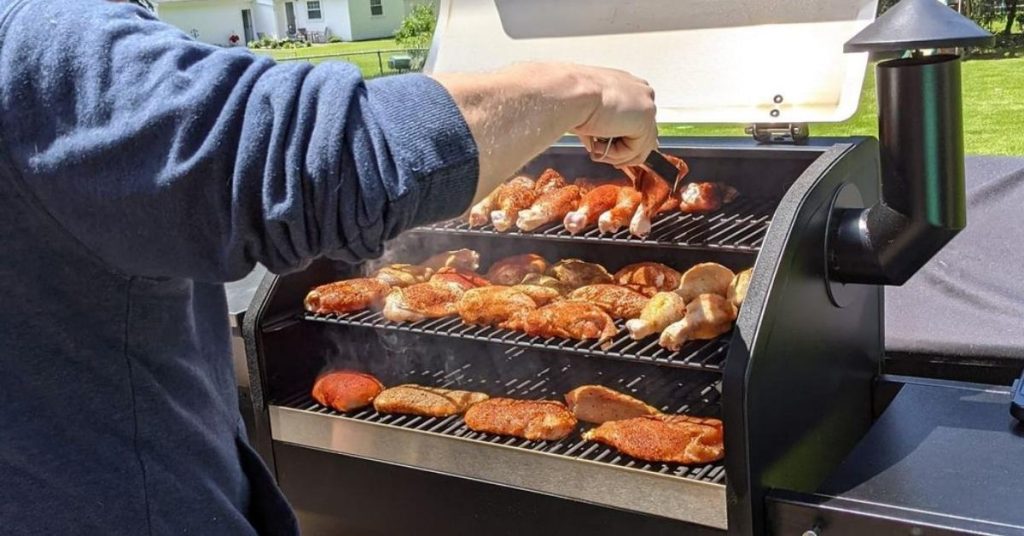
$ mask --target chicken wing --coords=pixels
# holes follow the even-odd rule
[[[304,301],[304,305],[307,311],[319,314],[336,313],[347,313],[359,311],[372,307],[378,307],[392,288],[385,282],[375,278],[358,278],[328,284],[316,287],[307,294]]]
[[[621,319],[633,319],[639,317],[649,298],[630,288],[612,284],[586,285],[569,294],[568,299],[587,302],[598,306],[614,318]]]
[[[633,339],[638,340],[662,331],[671,324],[680,320],[685,316],[686,308],[686,301],[675,292],[657,292],[644,307],[639,317],[627,321],[626,327]]]
[[[567,406],[579,420],[599,424],[609,421],[621,420],[638,417],[644,415],[655,415],[660,413],[657,409],[633,397],[600,385],[585,385],[572,390],[565,395]]]
[[[542,257],[535,254],[523,254],[504,258],[492,264],[486,276],[493,284],[510,286],[520,284],[528,274],[543,274],[548,268],[548,262]]]
[[[548,192],[540,196],[529,209],[520,212],[516,221],[516,226],[523,231],[532,231],[543,225],[562,220],[567,213],[576,209],[582,197],[582,191],[577,185],[569,185]]]
[[[492,398],[471,406],[467,411],[464,418],[467,426],[472,431],[519,437],[531,440],[559,440],[569,435],[578,423],[575,417],[561,402],[544,400],[540,401],[510,399],[506,398]]]
[[[382,314],[386,319],[396,322],[416,322],[429,318],[439,318],[457,314],[457,304],[465,291],[458,284],[448,284],[433,282],[428,282],[392,290],[386,298]]]
[[[480,256],[476,251],[469,249],[460,249],[440,253],[435,255],[420,263],[420,266],[427,268],[435,272],[443,268],[453,268],[471,271],[476,271],[479,267]]]
[[[641,202],[642,196],[640,192],[631,186],[627,186],[619,189],[616,201],[613,208],[601,214],[598,220],[598,228],[601,233],[614,233],[619,231],[623,227],[629,224],[631,219]]]
[[[474,288],[491,285],[489,281],[475,272],[456,268],[442,268],[429,278],[430,283],[437,284],[450,285],[459,291],[465,291]]]
[[[490,286],[467,290],[457,304],[457,312],[465,323],[473,325],[497,325],[506,322],[516,315],[526,313],[537,308],[536,302],[526,294],[511,287],[497,286]]]
[[[526,176],[517,176],[500,185],[482,200],[472,207],[468,218],[468,222],[471,227],[477,227],[487,224],[490,220],[492,212],[499,209],[498,202],[505,188],[526,188],[532,190],[535,185],[534,180]]]
[[[577,210],[567,213],[563,221],[565,228],[572,234],[576,234],[597,223],[599,217],[604,213],[612,209],[616,204],[621,186],[607,184],[596,187],[588,192],[581,201]]]
[[[392,264],[379,269],[371,276],[393,287],[404,287],[427,281],[432,273],[432,270],[423,266],[407,264]]]
[[[489,398],[485,393],[429,387],[411,384],[406,384],[386,389],[373,400],[375,410],[382,413],[395,413],[417,415],[432,417],[444,417],[463,413],[473,405]]]
[[[539,195],[536,190],[537,183],[531,186],[523,182],[506,186],[498,195],[494,202],[496,208],[490,214],[492,225],[501,233],[509,230],[514,226],[521,211],[528,209],[537,199]]]
[[[384,386],[374,376],[365,373],[341,370],[329,372],[320,376],[314,384],[311,395],[319,403],[341,412],[347,412],[367,406],[382,392]]]
[[[740,272],[734,277],[729,286],[726,296],[727,299],[737,312],[744,301],[746,296],[752,274],[752,267]]]
[[[724,204],[732,202],[739,193],[736,189],[723,183],[707,182],[693,182],[687,184],[680,194],[680,211],[684,213],[708,213],[719,209]]]
[[[653,462],[691,464],[702,464],[721,460],[724,456],[724,434],[719,420],[718,426],[697,422],[687,419],[676,419],[675,416],[649,415],[629,419],[607,422],[583,434],[585,440],[594,441],[610,446],[627,455],[642,460]],[[694,419],[707,422],[714,419]]]
[[[688,303],[701,294],[715,294],[725,297],[729,286],[735,275],[731,270],[717,263],[710,262],[695,265],[689,269],[682,275],[677,293]]]
[[[712,339],[729,331],[735,318],[732,305],[723,297],[716,294],[702,294],[687,305],[686,313],[683,319],[670,325],[663,330],[659,342],[661,346],[672,351],[678,351],[683,344],[690,340],[707,340]]]
[[[566,186],[568,184],[564,176],[552,168],[548,168],[540,175],[535,183],[534,190],[539,196]]]
[[[587,285],[612,283],[613,278],[604,267],[598,264],[586,262],[578,259],[564,259],[554,264],[547,273],[572,289],[580,288]]]
[[[629,265],[616,272],[613,278],[614,283],[632,288],[649,297],[660,291],[673,291],[678,288],[681,277],[679,272],[663,264],[654,262],[642,262]]]
[[[602,342],[609,341],[618,331],[612,318],[600,308],[591,303],[576,301],[557,301],[523,315],[518,315],[501,326],[506,328],[522,331],[530,335],[548,338],[555,337],[582,340],[597,339]]]

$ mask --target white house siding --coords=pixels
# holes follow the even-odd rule
[[[212,44],[226,46],[230,44],[229,37],[233,34],[238,35],[240,39],[244,39],[242,16],[242,9],[252,10],[254,32],[272,34],[275,30],[272,21],[258,14],[264,7],[259,5],[253,0],[209,0],[169,1],[165,0],[157,4],[157,14],[160,19],[177,27],[201,41]]]
[[[392,37],[405,18],[406,8],[404,0],[382,0],[384,14],[380,16],[371,16],[370,0],[348,0],[352,32],[352,40],[362,40]]]
[[[348,0],[321,0],[321,8],[322,18],[318,20],[309,20],[307,0],[294,0],[295,29],[303,28],[309,31],[325,32],[329,29],[331,36],[337,36],[346,41],[352,40],[352,35],[349,16]],[[278,30],[281,36],[287,35],[287,19],[285,7],[286,1],[278,0],[274,3],[278,22]]]
[[[273,0],[256,0],[254,8],[254,22],[257,34],[262,33],[266,36],[271,37],[277,37],[284,34],[278,34],[277,22],[275,12]]]

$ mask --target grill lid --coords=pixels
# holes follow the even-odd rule
[[[843,121],[853,115],[859,102],[868,54],[843,54],[843,44],[873,20],[878,0],[589,0],[441,0],[438,25],[426,67],[427,72],[484,71],[521,61],[569,61],[624,69],[648,80],[657,92],[659,122],[715,123],[790,123]]]

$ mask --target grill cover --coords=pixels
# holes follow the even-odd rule
[[[843,43],[873,21],[878,0],[603,0],[442,0],[435,40],[425,68],[433,72],[467,72],[489,70],[521,61],[569,61],[624,69],[648,80],[658,93],[658,122],[766,123],[771,122],[832,122],[846,120],[857,110],[868,54],[843,54]]]

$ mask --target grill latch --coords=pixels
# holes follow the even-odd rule
[[[751,135],[758,143],[765,144],[802,144],[806,142],[809,136],[809,130],[806,123],[756,123],[747,126],[745,129],[746,134]]]

